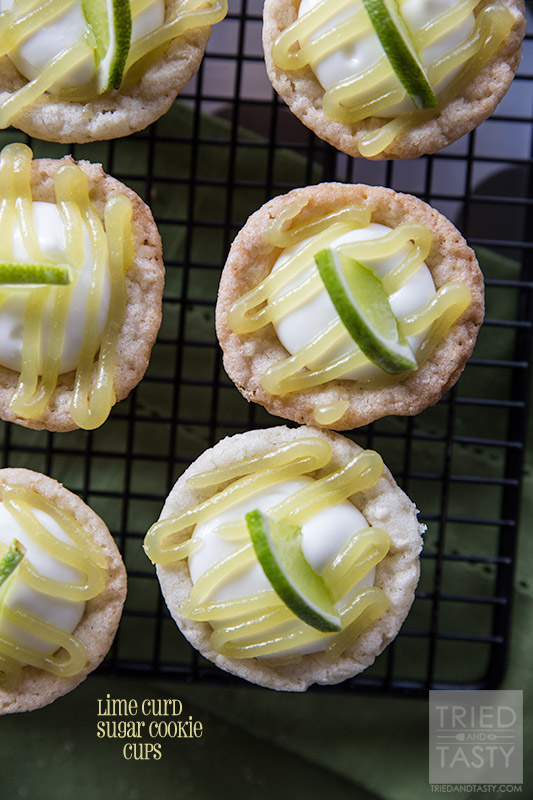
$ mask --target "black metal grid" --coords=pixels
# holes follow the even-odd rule
[[[146,131],[127,140],[69,148],[32,141],[12,130],[2,138],[28,140],[38,155],[61,156],[70,151],[74,157],[102,161],[105,169],[137,190],[152,207],[163,238],[167,271],[163,324],[146,378],[127,400],[118,405],[100,431],[59,434],[29,431],[14,425],[1,426],[2,466],[25,466],[50,474],[78,493],[105,519],[120,545],[129,574],[129,596],[111,655],[101,669],[119,675],[166,677],[220,684],[242,683],[213,667],[188,646],[165,610],[154,573],[140,547],[146,530],[159,514],[165,496],[185,466],[224,435],[283,422],[242,399],[223,371],[213,323],[217,281],[231,240],[249,214],[269,198],[299,185],[334,179],[382,184],[419,195],[455,221],[473,246],[491,249],[479,254],[487,272],[487,318],[474,355],[457,386],[438,405],[415,418],[386,418],[355,432],[352,437],[363,446],[376,448],[421,510],[421,520],[428,524],[420,584],[414,607],[400,635],[369,671],[339,687],[344,691],[422,694],[429,688],[487,688],[497,685],[503,674],[509,641],[512,584],[527,420],[532,318],[533,126],[533,36],[526,37],[524,60],[515,82],[494,116],[475,132],[435,156],[407,162],[371,163],[350,159],[321,142],[292,117],[273,92],[266,77],[260,46],[262,1],[231,0],[229,17],[215,28],[201,69],[170,114]]]

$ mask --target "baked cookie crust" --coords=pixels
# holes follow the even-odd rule
[[[212,648],[209,639],[212,629],[208,623],[194,622],[181,616],[178,609],[188,597],[192,586],[187,563],[183,561],[168,565],[157,565],[157,573],[169,611],[184,635],[200,653],[221,668],[251,682],[277,690],[304,691],[312,684],[334,684],[354,676],[372,664],[377,656],[397,634],[411,607],[419,577],[419,555],[422,545],[421,534],[424,528],[417,520],[415,506],[397,485],[388,469],[384,467],[382,475],[374,487],[349,498],[371,524],[386,529],[391,537],[391,550],[376,569],[375,586],[382,588],[389,597],[390,606],[381,618],[374,623],[335,662],[318,653],[303,656],[301,662],[274,667],[260,659],[233,659],[222,656]],[[209,497],[220,488],[215,486],[200,490],[192,488],[188,479],[199,472],[229,465],[237,459],[253,457],[286,443],[310,437],[318,437],[327,441],[332,447],[332,458],[327,467],[310,474],[316,478],[342,467],[360,451],[360,447],[344,436],[308,427],[293,429],[283,426],[268,429],[252,431],[226,438],[200,456],[179,479],[166,500],[160,519],[164,519],[186,511]]]
[[[78,686],[101,662],[111,646],[120,620],[126,595],[126,573],[121,556],[105,523],[78,497],[52,478],[26,469],[9,468],[0,470],[0,485],[19,485],[33,490],[55,504],[59,508],[73,516],[103,551],[107,560],[106,584],[100,595],[86,602],[85,612],[73,635],[84,645],[88,656],[87,664],[79,674],[71,677],[63,678],[30,666],[23,667],[22,680],[17,689],[11,692],[0,690],[0,714],[5,714],[32,710],[45,706]]]
[[[43,95],[14,117],[12,124],[29,135],[47,141],[66,143],[80,143],[124,137],[143,129],[166,113],[175,99],[199,68],[211,31],[210,26],[203,26],[189,31],[170,43],[137,81],[118,90],[113,90],[92,99],[89,103],[62,100],[50,95]],[[0,60],[0,103],[27,83],[6,54]],[[165,12],[167,20],[177,10],[182,0],[165,0]]]
[[[272,414],[304,424],[318,425],[313,413],[316,408],[344,401],[349,405],[340,420],[325,426],[336,430],[354,429],[387,415],[414,415],[436,402],[458,379],[472,351],[484,313],[484,295],[483,278],[474,253],[454,226],[441,214],[419,199],[387,188],[335,183],[325,183],[295,190],[271,200],[251,216],[234,241],[221,277],[216,312],[216,330],[223,353],[226,372],[246,399],[261,404]],[[307,204],[297,217],[299,225],[350,204],[360,204],[371,209],[372,221],[394,227],[403,222],[416,222],[425,225],[432,232],[433,244],[426,262],[437,289],[453,279],[464,282],[472,293],[472,303],[441,341],[425,363],[403,380],[366,385],[362,382],[337,379],[323,385],[281,396],[272,395],[263,389],[261,379],[267,369],[289,355],[280,342],[271,324],[255,332],[241,335],[232,332],[227,325],[227,313],[235,301],[262,281],[270,272],[281,250],[266,242],[263,233],[290,203],[301,198],[307,199]]]
[[[385,150],[370,159],[374,160],[414,158],[439,151],[472,130],[493,113],[510,86],[520,62],[522,42],[526,26],[525,8],[523,0],[498,0],[498,3],[510,9],[515,20],[512,30],[497,52],[464,91],[444,107],[439,114],[400,134]],[[274,64],[271,53],[272,46],[278,37],[297,17],[300,0],[264,0],[263,44],[267,71],[273,86],[295,115],[320,138],[352,157],[360,157],[359,146],[363,135],[380,127],[385,120],[373,117],[351,124],[335,122],[327,118],[322,109],[323,89],[309,66],[293,71],[282,70]],[[481,0],[474,13],[491,4],[492,0]]]
[[[105,203],[111,197],[119,193],[126,195],[132,204],[132,228],[135,259],[125,274],[127,302],[124,317],[117,340],[114,385],[117,403],[126,397],[142,378],[147,368],[152,348],[160,326],[164,275],[161,240],[150,209],[135,192],[104,172],[101,165],[84,161],[76,162],[68,156],[60,160],[47,159],[33,160],[31,178],[33,201],[55,202],[54,175],[63,164],[78,164],[88,179],[91,200],[101,220],[103,220]],[[74,389],[75,371],[59,375],[56,389],[40,418],[30,420],[20,417],[8,407],[20,374],[0,365],[0,418],[37,430],[66,431],[78,429],[70,414],[70,404]],[[97,362],[93,367],[93,382],[97,374]]]

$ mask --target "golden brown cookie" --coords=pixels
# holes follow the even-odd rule
[[[115,403],[125,398],[141,379],[145,372],[161,321],[161,310],[164,281],[161,240],[150,209],[137,194],[120,182],[103,172],[101,165],[81,161],[76,165],[86,178],[92,206],[105,229],[105,204],[118,196],[126,197],[131,205],[131,234],[133,246],[133,260],[126,270],[122,270],[122,280],[125,293],[125,307],[118,322],[112,383]],[[0,365],[0,416],[4,419],[32,428],[66,432],[80,426],[72,419],[71,406],[76,384],[76,372],[72,371],[58,375],[56,387],[43,411],[36,417],[30,417],[10,405],[16,388],[20,380],[20,374]],[[55,178],[62,169],[76,164],[70,157],[59,160],[45,159],[33,161],[31,167],[31,191],[33,201],[56,202]],[[93,364],[90,382],[92,392],[98,380],[98,354]],[[105,411],[97,424],[101,424],[107,415]],[[91,427],[91,422],[81,427]]]
[[[81,100],[51,93],[42,93],[19,111],[8,122],[31,136],[48,141],[79,143],[123,137],[143,129],[167,112],[175,99],[199,68],[211,31],[211,25],[202,23],[210,9],[199,1],[193,10],[200,23],[185,31],[132,67],[130,74],[126,73],[122,86]],[[0,115],[4,104],[29,83],[5,54],[0,61]],[[180,17],[181,0],[165,0],[165,24]],[[226,0],[209,0],[218,19],[222,19],[227,10]]]
[[[271,200],[251,216],[234,241],[221,277],[216,313],[217,334],[224,354],[224,366],[229,376],[246,399],[262,404],[272,414],[306,424],[319,424],[338,430],[353,429],[386,415],[414,415],[436,402],[458,379],[472,351],[483,316],[483,278],[474,254],[455,227],[441,214],[417,198],[380,187],[327,183],[295,190]],[[296,364],[292,375],[274,390],[265,388],[266,377],[289,362],[290,355],[281,343],[272,322],[259,322],[251,332],[239,332],[250,314],[259,321],[265,310],[246,311],[246,293],[258,293],[284,249],[269,241],[268,229],[283,219],[282,214],[297,214],[281,223],[288,230],[306,230],[306,226],[322,221],[328,228],[338,213],[350,213],[350,208],[370,213],[370,221],[392,228],[413,225],[431,241],[425,261],[438,295],[449,284],[461,284],[470,296],[467,307],[438,340],[431,351],[419,356],[418,369],[391,376],[382,371],[352,381],[339,377],[327,381],[328,372],[316,386],[311,374],[315,368]],[[292,389],[295,380],[310,385]],[[348,220],[340,230],[345,231],[352,225]],[[325,247],[323,234],[317,249]],[[427,336],[437,329],[429,326]],[[309,256],[309,269],[314,260]]]
[[[126,594],[126,574],[120,554],[105,524],[86,504],[56,481],[46,476],[24,469],[2,469],[0,473],[0,494],[5,501],[18,507],[25,505],[28,498],[33,514],[32,497],[33,493],[50,507],[56,509],[79,525],[107,563],[107,567],[104,571],[103,587],[97,595],[86,601],[83,615],[71,636],[85,652],[85,661],[77,673],[66,677],[34,666],[18,664],[23,667],[17,681],[13,663],[6,665],[5,657],[10,651],[5,642],[4,600],[13,610],[20,612],[17,601],[12,599],[17,588],[13,583],[6,594],[0,601],[0,680],[0,714],[32,710],[46,705],[75,688],[80,683],[100,664],[111,646],[119,623]],[[69,660],[61,650],[52,656],[59,663]],[[17,490],[15,496],[6,493],[6,487]],[[13,576],[20,582],[26,581],[27,577],[17,577],[16,570]],[[20,494],[20,487],[30,493],[26,496]],[[39,615],[34,605],[32,610],[34,617]],[[14,685],[6,689],[6,679]],[[6,543],[2,541],[1,546],[5,549]],[[76,553],[80,551],[75,544]]]
[[[190,611],[184,617],[184,610],[190,601],[192,585],[189,563],[186,559],[157,563],[157,572],[169,610],[184,635],[199,652],[223,669],[255,683],[279,690],[303,691],[313,683],[334,684],[357,674],[373,663],[374,659],[396,635],[411,606],[419,576],[419,556],[423,527],[418,523],[416,507],[399,488],[377,454],[365,451],[343,436],[318,429],[277,427],[272,429],[251,431],[226,438],[200,456],[178,480],[168,497],[159,520],[168,520],[168,537],[157,540],[157,534],[148,534],[144,544],[148,554],[154,561],[171,559],[168,548],[187,541],[196,518],[194,509],[223,490],[235,492],[235,486],[250,478],[240,476],[247,472],[257,477],[274,464],[267,459],[285,460],[277,479],[268,485],[276,491],[284,479],[283,469],[294,470],[299,459],[312,459],[298,470],[305,484],[317,490],[320,479],[339,471],[359,470],[359,477],[347,479],[343,495],[346,499],[342,506],[361,511],[372,535],[387,536],[391,547],[385,555],[382,550],[374,578],[367,581],[366,588],[352,587],[349,592],[360,592],[359,599],[371,596],[385,601],[375,618],[341,647],[336,637],[338,652],[326,650],[332,635],[322,636],[321,649],[298,656],[298,650],[272,662],[272,656],[230,657],[220,652],[220,629],[213,635],[213,626],[207,621],[196,621]],[[189,527],[173,535],[172,521],[183,515],[189,516]],[[259,502],[252,488],[248,488],[247,508]],[[372,462],[372,475],[363,486],[361,473]],[[326,527],[315,532],[326,538],[334,536],[336,531]],[[217,471],[234,469],[230,483],[227,473],[217,478]],[[240,511],[230,512],[224,518],[240,519]],[[234,625],[247,619],[246,611],[242,616],[233,620]],[[254,636],[243,634],[243,642],[250,644]],[[262,637],[275,639],[277,635],[267,630]],[[264,612],[256,607],[249,615],[253,617]],[[216,595],[211,595],[206,602],[216,604]],[[246,539],[239,539],[234,546],[243,547]],[[290,624],[302,624],[293,614]],[[255,561],[248,570],[261,570]],[[323,456],[320,466],[311,460]],[[253,463],[252,468],[242,467],[246,461]],[[242,490],[239,496],[232,503],[242,502]],[[307,624],[303,630],[316,634]],[[198,592],[198,578],[194,585]]]
[[[471,78],[463,68],[463,74],[455,79],[450,90],[443,90],[440,103],[436,108],[414,112],[390,141],[384,139],[382,144],[372,145],[373,135],[390,122],[386,117],[360,115],[358,121],[345,121],[333,118],[324,112],[323,103],[324,90],[309,65],[294,69],[280,68],[273,59],[272,48],[283,32],[297,19],[300,0],[266,0],[264,7],[263,43],[268,74],[273,86],[296,116],[318,136],[352,157],[362,156],[376,160],[387,159],[413,158],[440,150],[476,127],[492,113],[509,88],[521,59],[521,45],[525,32],[525,10],[523,0],[498,0],[497,4],[488,0],[481,0],[475,8],[474,13],[477,20],[487,7],[496,8],[496,23],[501,26],[501,40],[495,53],[476,68],[476,74]],[[492,52],[488,25],[486,34],[482,26],[479,32],[480,42],[475,59],[481,59]],[[500,20],[502,11],[509,16]],[[473,55],[468,64],[475,64]],[[335,11],[332,3],[331,14]]]

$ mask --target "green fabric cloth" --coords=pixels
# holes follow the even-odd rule
[[[310,796],[362,800],[410,800],[432,796],[428,783],[427,704],[425,700],[334,693],[280,694],[243,685],[224,688],[176,682],[121,679],[95,674],[76,690],[43,710],[1,719],[0,796],[49,800],[106,798],[135,800],[151,794],[180,798],[229,798],[245,792],[256,798]],[[269,195],[269,181],[303,184],[321,180],[320,167],[310,170],[303,159],[286,150],[271,154],[259,138],[239,132],[241,144],[230,158],[232,130],[230,124],[204,116],[196,120],[187,107],[178,104],[158,125],[158,134],[179,139],[159,142],[153,152],[149,138],[133,137],[117,144],[111,164],[109,144],[74,147],[74,156],[98,161],[145,196],[150,187],[150,202],[161,223],[168,273],[161,343],[155,347],[147,379],[136,390],[137,407],[147,419],[170,416],[175,399],[170,388],[159,379],[172,376],[181,314],[186,314],[182,376],[190,381],[180,388],[177,411],[184,420],[209,415],[212,398],[208,387],[216,373],[214,348],[202,348],[198,341],[214,344],[213,307],[200,301],[213,301],[229,240],[245,219]],[[100,431],[51,435],[6,425],[1,429],[9,464],[45,471],[85,496],[114,532],[126,529],[125,560],[129,572],[150,570],[139,539],[159,513],[162,499],[187,460],[195,458],[211,441],[251,423],[270,420],[261,409],[251,409],[229,384],[219,391],[218,417],[228,424],[214,429],[190,421],[179,425],[175,469],[168,471],[168,426],[145,421],[128,424],[129,400],[119,405]],[[180,698],[184,717],[202,721],[204,733],[201,739],[163,740],[161,760],[124,760],[122,740],[97,738],[97,701],[108,693],[115,698]],[[530,576],[533,546],[524,523],[516,572],[511,654],[504,687],[525,690],[525,794],[531,784],[530,714],[533,587]],[[452,482],[447,510],[450,517],[500,517],[501,489],[489,482],[502,476],[504,449],[455,443],[451,471],[462,476],[485,475],[487,483]],[[406,430],[424,437],[445,430],[449,406],[440,404],[411,421],[397,418],[384,419],[354,438],[379,450],[393,472],[400,475],[406,463],[402,437]],[[438,644],[436,678],[463,683],[481,678],[487,667],[488,647],[443,641]],[[505,439],[508,413],[461,403],[455,407],[455,434]],[[462,398],[508,399],[511,385],[507,371],[469,365],[456,390]],[[495,581],[492,567],[451,561],[443,572],[443,592],[491,595]],[[154,620],[134,615],[123,618],[116,653],[120,659],[149,661],[154,645]],[[469,526],[459,521],[447,524],[446,553],[495,555],[496,526]],[[442,602],[441,631],[491,633],[491,619],[485,605]],[[407,489],[429,522],[425,548],[434,551],[442,502],[439,481],[413,477]],[[424,679],[428,664],[427,642],[416,637],[398,637],[395,647],[395,676]],[[410,465],[415,473],[440,473],[445,459],[445,444],[414,437]],[[488,325],[481,332],[475,354],[476,358],[511,358],[514,332]],[[131,612],[155,611],[161,601],[157,581],[131,576],[126,608]],[[515,289],[488,288],[488,317],[512,320],[518,297]],[[161,656],[170,663],[188,657],[189,648],[171,621],[163,622]],[[488,278],[517,279],[518,264],[495,253],[480,250],[479,257]],[[418,599],[404,627],[412,631],[427,629],[431,601]],[[189,303],[179,304],[184,278],[180,264],[187,255],[197,265],[188,282]],[[530,455],[525,475],[523,521],[531,520],[532,476]],[[433,590],[434,561],[423,559],[420,591]],[[35,155],[62,156],[62,146],[36,143]],[[385,673],[389,657],[386,652],[367,673],[379,677]],[[178,138],[191,134],[210,140],[194,147]],[[229,235],[208,225],[230,220]],[[188,210],[205,225],[188,229]],[[149,188],[144,177],[151,164],[156,177]],[[201,181],[192,189],[188,182],[195,168]],[[90,443],[89,464],[83,454]],[[121,497],[129,490],[129,507]],[[6,132],[2,144],[14,138]],[[52,458],[44,450],[51,443]]]

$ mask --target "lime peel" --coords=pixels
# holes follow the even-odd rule
[[[96,53],[98,62],[97,73],[97,85],[98,93],[103,93],[112,89],[120,89],[131,43],[132,18],[130,0],[82,0],[82,10],[96,40]]]
[[[331,249],[325,249],[315,254],[314,258],[325,287],[340,318],[353,339],[370,361],[387,373],[396,374],[417,369],[418,365],[406,338],[400,333],[397,320],[391,308],[389,300],[382,283],[372,270],[350,257]]]
[[[246,522],[258,560],[267,578],[280,598],[291,611],[305,623],[322,632],[338,632],[343,628],[335,605],[322,577],[314,571],[305,558],[301,548],[302,535],[301,528],[291,523],[268,517],[257,509],[246,514]]]
[[[401,15],[397,0],[363,0],[363,4],[366,10],[383,49],[397,77],[417,108],[422,109],[435,108],[437,104],[437,99],[430,83],[424,67],[416,50],[408,27]]]
[[[32,263],[0,261],[0,284],[21,285],[67,285],[71,283],[71,273],[69,265],[65,264],[58,264]]]

